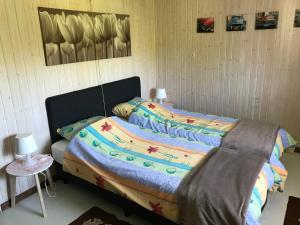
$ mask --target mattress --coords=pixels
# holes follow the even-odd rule
[[[63,163],[64,156],[64,152],[65,152],[69,143],[69,141],[65,139],[58,141],[51,145],[52,157],[53,155],[54,160],[62,165]]]

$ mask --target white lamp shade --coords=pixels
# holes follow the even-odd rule
[[[159,99],[166,99],[167,98],[166,91],[164,88],[157,88],[156,91],[156,98]]]
[[[15,137],[16,143],[15,142],[16,148],[16,154],[20,155],[24,155],[32,153],[38,150],[38,147],[32,134],[19,134]]]

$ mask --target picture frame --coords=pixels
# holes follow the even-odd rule
[[[295,12],[294,27],[300,27],[300,9],[296,9]]]
[[[60,9],[42,7],[38,7],[38,11],[43,44],[46,66],[56,65],[87,61],[131,56],[130,16],[121,14],[92,12]]]
[[[260,12],[256,13],[255,24],[255,29],[258,30],[273,29],[277,29],[278,25],[279,11],[268,11],[264,12]]]
[[[238,14],[240,15],[231,15],[226,17],[226,31],[245,31],[247,26],[247,22],[243,14]]]
[[[197,33],[214,33],[215,23],[215,21],[213,17],[209,17],[205,18],[198,18],[197,21]]]

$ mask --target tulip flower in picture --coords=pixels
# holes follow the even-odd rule
[[[130,26],[129,17],[125,17],[124,19],[118,19],[117,23],[115,24],[118,41],[119,39],[125,46],[126,52],[125,56],[127,56],[131,55],[131,50],[130,52],[131,46],[130,47],[131,42],[130,31]]]
[[[77,18],[77,16],[71,14],[66,16],[65,15],[63,11],[62,14],[58,19],[58,26],[61,33],[65,41],[74,46],[74,52],[76,61],[78,61],[78,57],[77,50],[78,52],[78,47],[77,45],[81,42],[82,42],[84,35],[84,30],[83,25],[81,20]]]
[[[115,47],[115,57],[122,57],[127,56],[127,47],[125,43],[121,41],[122,40],[118,37],[116,37],[114,41]]]
[[[93,18],[87,14],[80,14],[76,17],[81,21],[81,23],[83,26],[84,33],[83,38],[81,42],[78,46],[78,61],[82,61],[93,60],[95,59],[95,47],[94,43],[95,39],[94,34],[94,25]]]
[[[104,34],[104,19],[102,15],[96,15],[94,21],[94,26],[95,44],[95,51],[96,59],[105,59],[107,58],[107,54],[106,41]]]
[[[61,51],[63,56],[62,59],[62,63],[69,63],[76,62],[76,58],[75,53],[74,45],[67,42],[65,42],[60,45],[61,47]]]
[[[58,56],[59,56],[58,53],[58,45],[53,43],[47,43],[49,44],[45,44],[45,48],[47,60],[47,64],[49,65],[53,65],[60,64],[60,62]]]
[[[103,36],[106,43],[106,48],[107,58],[114,58],[114,38],[117,36],[116,29],[115,25],[117,21],[116,15],[114,14],[104,14],[102,15],[103,19]]]
[[[49,13],[45,11],[41,11],[40,13],[39,11],[41,26],[42,34],[44,45],[46,60],[46,64],[49,65],[53,65],[60,64],[62,60],[61,59],[60,44],[63,39],[58,28],[57,18],[58,20],[59,15],[57,15],[49,14]]]

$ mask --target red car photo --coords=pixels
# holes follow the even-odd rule
[[[199,18],[197,21],[197,32],[200,33],[210,33],[214,32],[214,18]]]

